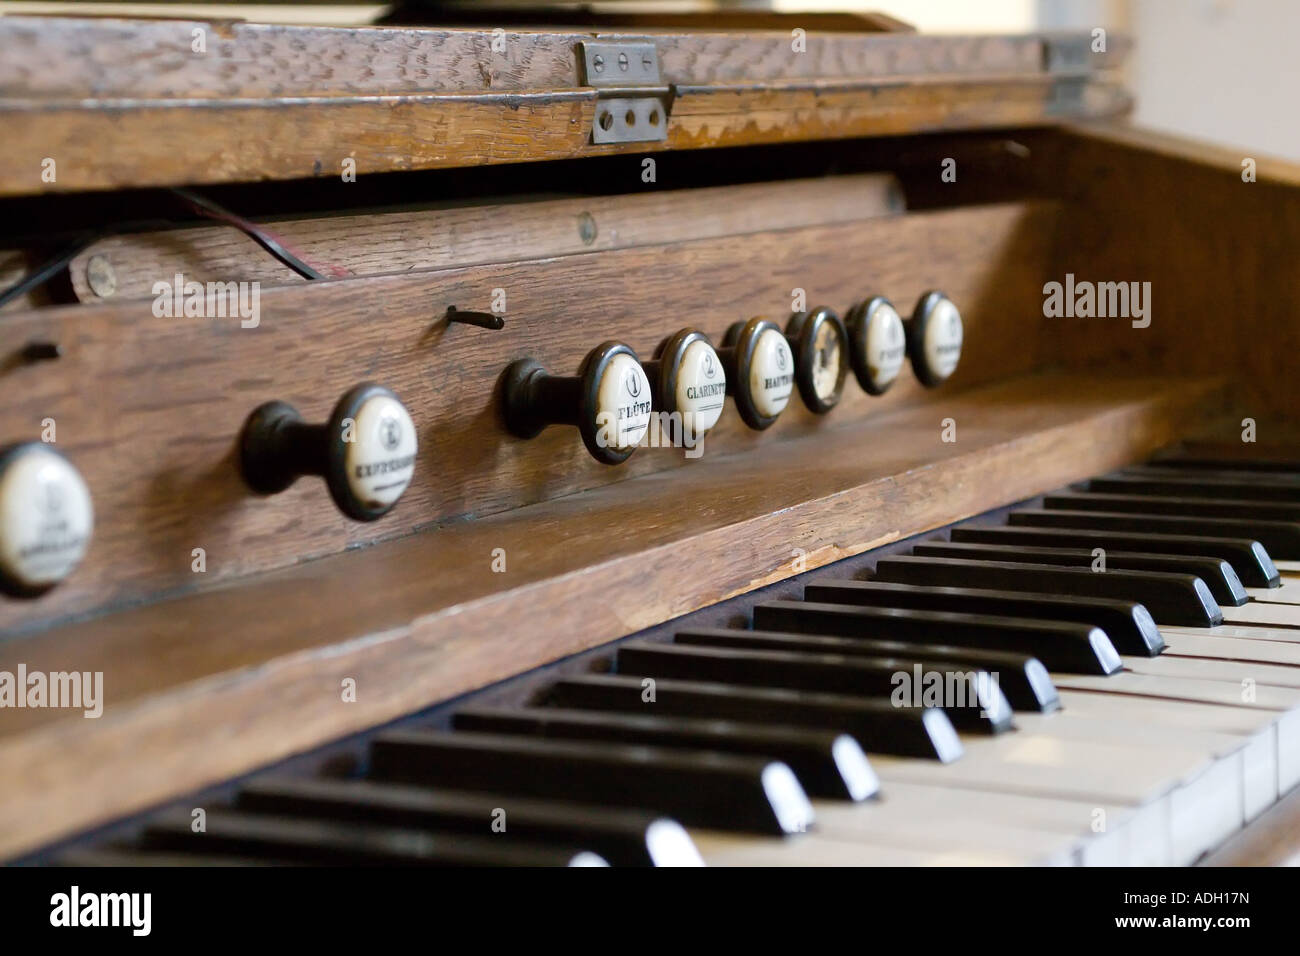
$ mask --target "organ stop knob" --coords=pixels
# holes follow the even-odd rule
[[[240,443],[241,469],[247,484],[258,493],[273,494],[288,488],[301,474],[322,476],[337,507],[346,515],[360,521],[376,520],[393,508],[414,476],[418,439],[413,420],[395,393],[377,384],[364,383],[352,388],[338,400],[326,424],[307,425],[294,407],[279,400],[266,403],[254,410],[245,423]]]
[[[576,425],[590,454],[601,463],[615,465],[627,460],[648,431],[652,409],[652,387],[634,351],[625,344],[608,340],[586,355],[575,377],[552,375],[535,359],[522,359],[510,364],[504,375],[504,411],[507,428],[520,438],[533,438],[550,424]]]
[[[689,437],[701,437],[717,423],[723,411],[728,383],[722,360],[703,332],[688,328],[681,330],[664,340],[656,350],[654,360],[643,364],[659,411],[681,417],[683,431]]]
[[[0,452],[0,589],[9,595],[26,597],[37,596],[66,578],[83,559],[93,531],[94,515],[90,493],[77,468],[60,453],[41,441],[11,445]]]
[[[943,383],[955,371],[960,359],[963,340],[963,322],[956,305],[941,291],[931,291],[921,297],[908,324],[908,350],[916,376],[926,386],[933,387]]]
[[[826,414],[840,401],[848,368],[848,336],[842,321],[832,309],[820,307],[808,312],[794,313],[787,324],[786,335],[794,355],[796,384],[807,407],[816,414]]]
[[[882,296],[873,296],[853,307],[848,314],[846,324],[849,337],[852,366],[858,382],[865,391],[873,395],[882,395],[889,389],[896,379],[904,363],[907,351],[905,326],[901,317],[890,301]]]
[[[794,386],[794,359],[789,343],[776,325],[768,319],[754,318],[744,322],[736,322],[728,329],[719,352],[726,370],[728,392],[733,395],[741,417],[750,428],[761,430],[770,427],[787,405]]]

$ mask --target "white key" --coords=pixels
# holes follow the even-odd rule
[[[1127,829],[1130,842],[1126,855],[1130,862],[1153,866],[1189,862],[1227,834],[1241,828],[1244,818],[1240,759],[1230,757],[1228,770],[1212,773],[1219,762],[1201,752],[1162,748],[1146,748],[1022,732],[992,738],[964,738],[968,751],[962,759],[947,766],[901,758],[873,757],[885,792],[897,781],[1051,798],[1091,804],[1094,810],[1117,804],[1135,809],[1143,822],[1132,823]],[[1201,810],[1200,825],[1189,821],[1185,812],[1175,828],[1173,792],[1187,789],[1177,808],[1192,805]]]
[[[1250,814],[1258,814],[1267,804],[1259,805],[1270,790],[1275,798],[1276,767],[1267,748],[1250,748],[1250,737],[1123,719],[1089,717],[1060,712],[1052,714],[1017,714],[1017,724],[1023,731],[1158,750],[1176,749],[1200,752],[1214,764],[1190,786],[1179,787],[1171,796],[1171,830],[1175,861],[1191,862],[1241,828]],[[1246,807],[1246,792],[1250,786],[1251,806]]]
[[[1250,736],[1262,733],[1275,725],[1277,715],[1268,711],[1228,707],[1205,703],[1168,699],[1145,698],[1119,694],[1110,694],[1064,688],[1059,691],[1064,714],[1088,716],[1125,721],[1137,726],[1145,720],[1165,725],[1220,733]]]
[[[1126,696],[1217,704],[1243,712],[1253,711],[1271,715],[1270,723],[1275,725],[1275,744],[1278,792],[1283,793],[1300,783],[1300,707],[1300,694],[1295,689],[1263,686],[1254,688],[1254,701],[1243,701],[1242,686],[1235,682],[1147,676],[1142,674],[1123,673],[1105,678],[1076,675],[1052,675],[1059,689],[1091,691],[1103,695],[1119,697]]]
[[[1277,730],[1274,715],[1266,711],[1239,709],[1215,705],[1076,691],[1061,691],[1061,699],[1064,715],[1090,717],[1134,734],[1134,744],[1165,746],[1164,729],[1185,730],[1207,735],[1210,742],[1223,735],[1243,741],[1242,776],[1244,816],[1248,823],[1278,800],[1278,776]]]
[[[1262,603],[1253,601],[1240,607],[1222,607],[1224,624],[1251,624],[1278,627],[1300,628],[1300,607],[1289,604]]]
[[[1044,734],[1017,732],[991,737],[962,736],[967,753],[952,764],[876,755],[870,757],[883,783],[891,780],[1009,792],[1107,804],[1139,806],[1160,798],[1179,783],[1197,777],[1212,761],[1199,751],[1154,750],[1090,741],[1069,740]]]
[[[1283,574],[1281,580],[1281,586],[1273,588],[1259,588],[1251,587],[1243,589],[1252,600],[1264,603],[1300,604],[1300,577]]]
[[[793,866],[798,867],[871,866],[1012,866],[1022,862],[1013,855],[994,853],[971,853],[947,850],[915,850],[826,838],[811,833],[786,837],[759,837],[690,829],[690,834],[707,866]]]
[[[1239,831],[1246,822],[1243,781],[1246,774],[1242,753],[1237,753],[1218,761],[1195,781],[1177,789],[1171,794],[1170,823],[1175,865],[1189,865]]]
[[[1170,748],[1201,752],[1208,758],[1222,758],[1243,750],[1247,743],[1247,736],[1159,723],[1147,725],[1137,723],[1130,717],[1106,717],[1075,712],[1070,707],[1051,714],[1016,713],[1016,726],[1022,732],[1043,734],[1077,740],[1102,742],[1127,746],[1163,749]]]
[[[1242,685],[1232,681],[1190,679],[1123,672],[1105,677],[1055,673],[1051,675],[1058,688],[1063,688],[1211,703],[1247,708],[1283,712],[1300,707],[1300,691],[1291,688],[1264,686],[1254,688],[1254,700],[1243,700]]]
[[[1233,733],[1167,724],[1148,725],[1148,734],[1134,742],[1137,721],[1057,714],[1016,716],[1025,729],[997,738],[967,736],[967,754],[955,764],[878,756],[873,758],[883,783],[881,800],[858,804],[818,801],[816,829],[808,835],[785,840],[693,833],[706,861],[712,865],[983,865],[1091,863],[1104,865],[1189,863],[1244,825],[1243,760],[1249,751],[1248,722],[1232,722]],[[1097,800],[1099,787],[1119,788],[1125,800]],[[1193,704],[1186,715],[1225,709]],[[1070,797],[1057,795],[1060,788],[1074,788]],[[929,775],[933,783],[911,782]]]
[[[1161,626],[1160,631],[1167,641],[1174,636],[1187,636],[1199,639],[1217,639],[1265,641],[1300,645],[1300,629],[1273,628],[1247,625],[1225,625],[1208,628],[1199,628],[1180,626]]]
[[[1300,666],[1263,663],[1253,660],[1242,660],[1192,655],[1180,656],[1176,653],[1167,653],[1156,658],[1124,658],[1125,669],[1134,673],[1155,676],[1236,682],[1240,685],[1247,681],[1257,684],[1300,689]],[[1251,647],[1263,642],[1254,642]],[[1300,665],[1298,658],[1295,665]]]
[[[960,812],[946,816],[932,813],[918,816],[915,808],[902,806],[897,799],[882,793],[881,800],[855,804],[844,801],[818,801],[813,805],[817,814],[816,834],[823,838],[915,849],[986,854],[1006,854],[1027,865],[1074,865],[1078,856],[1074,849],[1075,839],[1069,835],[1018,826],[1013,823],[976,819]]]
[[[871,823],[891,828],[936,820],[969,821],[976,835],[959,839],[957,846],[964,849],[968,838],[983,842],[985,824],[998,829],[1023,828],[1047,833],[1072,842],[1083,865],[1127,865],[1129,842],[1125,827],[1139,816],[1137,810],[1115,804],[1100,805],[1090,801],[1077,801],[911,783],[891,779],[879,800],[870,802]],[[825,822],[819,816],[819,827]]]
[[[836,841],[864,845],[859,853],[874,864],[921,865],[979,858],[1006,865],[1074,865],[1085,859],[1093,865],[1124,865],[1129,844],[1121,825],[1135,814],[1126,807],[1106,807],[1113,829],[1091,840],[1086,856],[1077,844],[1090,833],[1094,809],[1092,804],[893,783],[888,794],[862,803],[816,800],[817,823],[810,833],[818,841]],[[776,848],[778,841],[764,839],[765,847],[741,849],[744,860],[790,855],[792,863],[800,865],[797,849]],[[731,850],[736,838],[725,834],[709,834],[715,860],[737,861]],[[928,856],[912,862],[891,863],[894,854],[902,850]],[[814,852],[824,857],[824,850],[814,843]]]

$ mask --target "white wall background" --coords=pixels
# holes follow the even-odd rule
[[[1138,104],[1134,122],[1264,153],[1300,161],[1300,2],[1285,0],[1138,0],[1133,4],[1133,26],[1139,45],[1130,79]]]
[[[1137,43],[1124,79],[1137,98],[1134,123],[1247,150],[1252,156],[1269,154],[1300,161],[1300,0],[776,0],[775,7],[786,9],[879,9],[930,32],[1010,32],[1040,29],[1105,27],[1130,33]]]
[[[1300,0],[1111,0],[1041,0],[1037,21],[1044,27],[1089,27],[1112,24],[1132,34],[1137,45],[1125,78],[1137,101],[1134,123],[1242,149],[1252,155],[1272,155],[1300,161]]]

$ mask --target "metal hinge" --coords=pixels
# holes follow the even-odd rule
[[[1051,73],[1088,71],[1105,59],[1092,51],[1092,36],[1085,34],[1047,34],[1042,37],[1042,57],[1044,70]]]
[[[592,130],[592,142],[597,144],[663,141],[667,139],[667,125],[671,94],[670,88],[662,83],[656,49],[652,42],[584,41],[579,44],[580,60],[585,84],[597,90],[597,103]]]

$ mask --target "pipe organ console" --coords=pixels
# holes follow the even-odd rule
[[[1295,443],[1300,168],[1262,160],[1247,182],[1238,155],[1132,129],[1117,72],[1129,47],[1121,35],[927,36],[885,16],[750,13],[620,14],[409,6],[361,29],[176,19],[0,16],[0,323],[5,344],[0,473],[0,859],[37,864],[370,863],[488,865],[1174,864],[1278,861],[1300,846],[1300,454]],[[1071,309],[1049,309],[1048,288],[1068,279]]]

